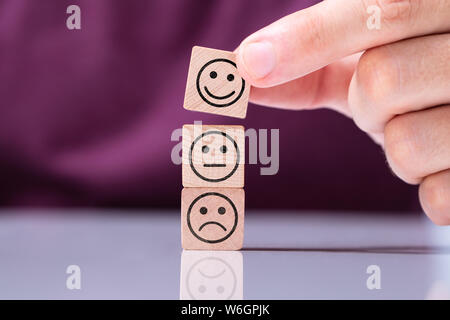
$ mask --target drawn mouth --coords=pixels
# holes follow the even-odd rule
[[[214,221],[210,221],[205,223],[200,226],[199,231],[200,231],[206,226],[212,224],[217,225],[223,229],[224,231],[228,231],[227,230],[223,225],[218,222]]]
[[[202,166],[207,167],[226,167],[226,164],[205,164]]]
[[[234,89],[231,93],[230,93],[224,96],[217,96],[211,93],[206,86],[204,88],[207,94],[213,98],[216,99],[221,100],[226,99],[234,95],[235,93]]]
[[[217,278],[224,274],[226,270],[224,269],[216,275],[208,275],[204,273],[200,270],[199,271],[199,272],[202,276],[206,278],[211,279]]]

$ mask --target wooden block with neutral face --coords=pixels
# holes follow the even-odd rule
[[[184,103],[184,108],[190,110],[223,115],[240,118],[245,118],[247,109],[250,87],[246,81],[240,76],[236,67],[236,59],[235,54],[231,52],[201,47],[195,46],[192,50],[191,58],[188,75]]]
[[[187,250],[239,250],[243,247],[244,229],[244,209],[245,195],[243,189],[233,188],[185,188],[182,190],[181,221],[181,229],[182,247]]]
[[[233,251],[188,251],[184,250],[181,259],[180,284],[180,299],[185,300],[243,300],[243,257],[241,252]]]
[[[182,162],[182,182],[184,187],[221,187],[242,188],[244,184],[245,141],[245,135],[244,128],[240,126],[202,125],[183,125]]]

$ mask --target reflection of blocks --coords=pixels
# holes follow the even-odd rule
[[[193,251],[183,251],[181,259],[180,286],[180,299],[185,300],[243,300],[243,258],[241,252]]]
[[[210,125],[183,125],[183,132],[182,181],[184,187],[229,187],[242,188],[244,184],[245,140],[244,128],[240,126]]]
[[[190,110],[224,115],[241,118],[245,118],[246,114],[249,94],[249,85],[245,81],[238,73],[236,66],[235,53],[195,46],[192,50],[184,102],[184,108]]]
[[[245,195],[243,189],[233,188],[186,188],[182,189],[181,220],[182,247],[185,249],[196,250],[237,250],[241,249],[243,245],[244,229],[244,201]]]

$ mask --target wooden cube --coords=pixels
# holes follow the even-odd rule
[[[183,251],[181,258],[180,285],[180,300],[243,300],[243,258],[242,253],[234,251]]]
[[[182,190],[181,221],[181,228],[182,248],[189,250],[237,250],[241,249],[243,245],[244,229],[244,201],[245,195],[243,189],[233,188],[185,188]]]
[[[190,110],[211,113],[240,118],[245,118],[247,109],[250,87],[248,83],[240,76],[236,67],[236,59],[235,54],[231,52],[201,47],[195,46],[192,50],[184,101],[184,108]]]
[[[245,140],[245,135],[244,128],[240,126],[202,125],[183,125],[182,183],[184,187],[223,187],[242,188],[244,184]]]

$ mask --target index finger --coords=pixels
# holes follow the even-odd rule
[[[280,84],[303,76],[327,65],[334,61],[349,55],[377,46],[407,38],[428,34],[444,32],[450,30],[450,1],[434,0],[328,0],[303,10],[296,12],[277,21],[251,35],[242,42],[237,51],[237,64],[240,74],[254,86],[261,87],[268,87]],[[376,21],[379,15],[379,29]]]

